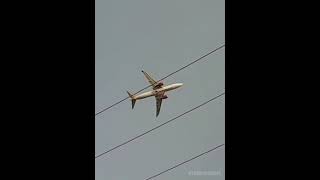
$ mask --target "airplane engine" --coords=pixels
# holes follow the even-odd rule
[[[160,88],[164,85],[162,84],[164,83],[160,82],[154,87],[156,88]]]
[[[165,95],[161,98],[163,99],[167,99],[169,97]]]

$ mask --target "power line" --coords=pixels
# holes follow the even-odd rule
[[[182,162],[172,167],[161,172],[146,179],[144,180],[149,180],[154,178],[160,175],[173,169],[179,166],[188,162],[197,158],[210,152],[224,145],[225,144],[221,144],[221,145],[215,147],[211,149],[196,156],[192,158]]]
[[[222,48],[226,45],[224,43],[223,45],[213,50],[197,59],[175,71],[169,74],[163,78],[157,81],[158,82],[163,80],[174,74],[191,65],[197,62],[205,57]],[[102,110],[95,114],[95,116],[109,109],[126,100],[130,97],[128,95],[127,97],[117,102]],[[146,87],[133,94],[134,95],[135,95],[144,90],[152,86],[150,85]]]
[[[212,101],[225,94],[225,92],[224,92],[219,95],[214,97],[207,101],[189,110],[171,119],[153,128],[141,134],[130,139],[125,142],[110,149],[96,156],[95,158],[97,158],[114,150],[134,140],[140,137],[153,131],[170,122],[171,122],[176,119],[196,109]]]

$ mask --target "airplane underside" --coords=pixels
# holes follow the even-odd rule
[[[165,86],[164,87],[162,82],[157,82],[150,77],[146,72],[142,71],[150,84],[153,86],[153,90],[148,92],[142,93],[138,95],[133,95],[131,94],[127,91],[128,94],[131,99],[132,106],[132,110],[134,108],[135,104],[136,101],[142,99],[149,97],[154,96],[156,100],[156,118],[159,114],[162,102],[163,99],[167,99],[168,97],[169,96],[165,95],[165,92],[170,91],[177,88],[181,87],[183,85],[182,83],[178,83]]]

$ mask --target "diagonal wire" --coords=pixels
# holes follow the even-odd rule
[[[149,180],[154,178],[160,175],[173,169],[178,167],[179,166],[184,164],[197,158],[210,152],[224,145],[225,144],[221,144],[221,145],[215,147],[211,149],[196,156],[192,158],[182,162],[172,167],[161,172],[146,179],[144,180]]]
[[[197,59],[186,65],[175,71],[171,73],[159,80],[157,82],[161,81],[176,73],[197,62],[205,57],[222,48],[226,45],[224,44],[219,47],[213,50]],[[103,112],[109,109],[126,100],[130,97],[128,95],[127,97],[107,107],[95,114],[95,116],[102,113]],[[152,86],[150,85],[146,87],[133,94],[134,95],[138,94],[140,92]]]
[[[141,134],[130,139],[125,142],[110,149],[96,156],[95,158],[97,158],[114,150],[134,140],[159,128],[164,125],[169,123],[178,118],[196,109],[212,101],[225,94],[225,92],[224,92],[220,94],[201,104],[181,114],[161,124]]]

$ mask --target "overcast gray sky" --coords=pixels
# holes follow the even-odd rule
[[[163,77],[218,47],[225,43],[225,0],[96,0],[95,12],[96,16],[96,63],[95,72],[96,112],[126,97],[126,90],[133,93],[149,85],[140,70],[144,70],[157,80]],[[95,160],[95,169],[96,180],[134,180],[145,179],[225,142],[225,95],[198,109],[174,121]],[[97,155],[178,115],[225,91],[225,49],[223,48],[196,63],[164,80],[165,85],[179,82],[184,83],[184,87],[168,93],[168,99],[163,100],[159,117],[155,118],[156,110],[155,98],[151,97],[137,102],[133,111],[130,100],[125,101],[97,116],[95,122],[95,149]],[[213,179],[225,179],[224,173],[225,163],[225,146],[154,178],[158,180]],[[221,175],[194,176],[187,174],[192,171],[201,171],[221,173]]]

